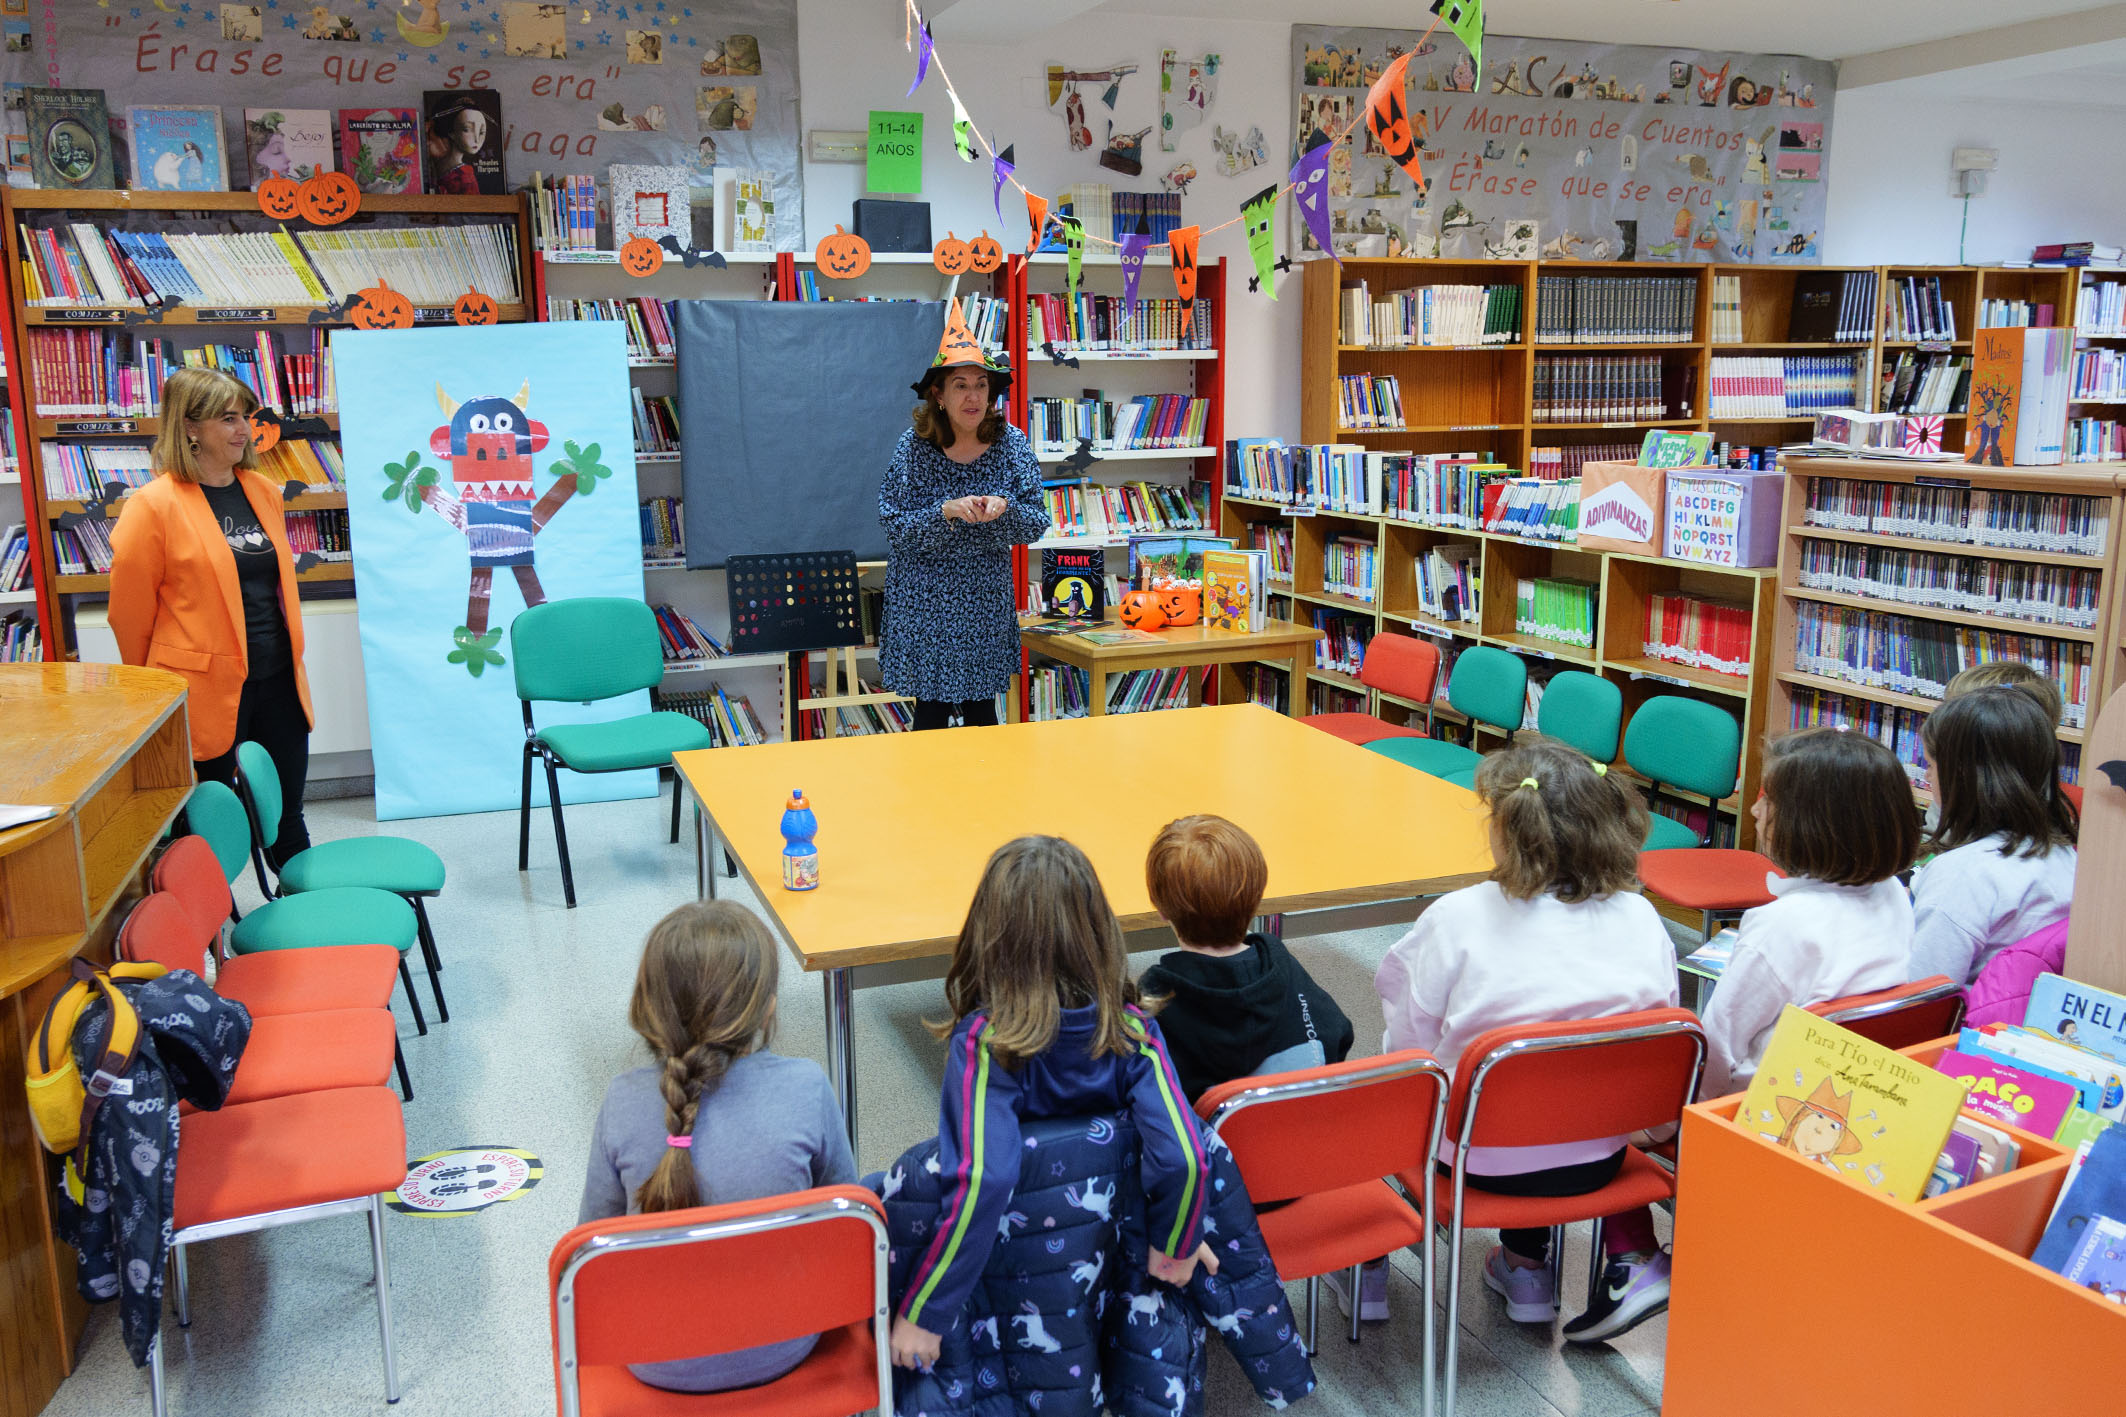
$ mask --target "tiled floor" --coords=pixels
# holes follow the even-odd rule
[[[450,885],[433,912],[453,1019],[416,1038],[408,1017],[401,1029],[418,1096],[406,1109],[410,1156],[468,1143],[527,1147],[545,1161],[544,1181],[525,1197],[466,1218],[389,1217],[403,1414],[536,1414],[553,1408],[545,1265],[552,1242],[575,1222],[590,1124],[610,1076],[641,1061],[625,1006],[646,928],[695,887],[690,847],[664,844],[668,810],[649,802],[590,805],[569,810],[580,909],[564,910],[548,832],[539,824],[529,874],[515,871],[513,814],[374,824],[368,798],[310,804],[317,839],[387,832],[425,840],[448,861]],[[386,1409],[362,1222],[343,1218],[199,1246],[192,1259],[192,1327],[165,1326],[173,1417],[383,1413]],[[1510,1324],[1476,1274],[1490,1237],[1475,1235],[1465,1255],[1460,1410],[1470,1417],[1602,1417],[1658,1409],[1666,1322],[1656,1318],[1610,1348],[1566,1349],[1553,1331]],[[935,1126],[940,1049],[920,1023],[943,1008],[932,981],[858,994],[863,1169],[876,1169]],[[1419,1412],[1422,1334],[1415,1262],[1400,1256],[1391,1292],[1395,1316],[1351,1346],[1325,1289],[1318,1396],[1303,1407],[1323,1416]],[[148,1408],[147,1382],[124,1355],[110,1308],[93,1314],[79,1369],[47,1410],[51,1417],[104,1417]],[[1294,951],[1355,1020],[1361,1053],[1376,1051],[1381,1019],[1370,976],[1397,931],[1378,929],[1296,942]],[[778,1051],[822,1058],[822,1012],[818,982],[785,967]],[[1213,1357],[1210,1414],[1262,1410],[1222,1349]],[[1567,1247],[1567,1310],[1576,1312],[1587,1238],[1582,1226]]]

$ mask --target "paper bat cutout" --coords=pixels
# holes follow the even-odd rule
[[[1078,441],[1077,450],[1063,460],[1062,467],[1073,475],[1083,476],[1088,469],[1102,461],[1092,453],[1092,440],[1088,437],[1080,437]]]
[[[124,318],[123,324],[129,328],[145,325],[162,323],[172,302],[160,301],[142,310],[129,311]]]
[[[252,423],[278,426],[282,438],[299,437],[321,437],[330,435],[333,431],[322,416],[284,416],[269,408],[261,407],[252,414]]]
[[[283,484],[282,493],[284,501],[289,501],[303,494],[308,488],[308,484],[300,479],[290,479]]]
[[[2114,760],[2099,764],[2098,769],[2116,788],[2126,788],[2126,760]]]
[[[1065,354],[1058,349],[1053,341],[1044,341],[1041,346],[1042,352],[1048,356],[1056,367],[1081,368],[1080,360],[1076,357]]]
[[[114,514],[114,508],[132,489],[120,483],[105,483],[95,497],[81,499],[86,510],[68,511],[60,514],[54,522],[59,528],[69,529],[88,521],[109,521]]]
[[[315,552],[305,551],[295,555],[293,562],[293,568],[298,575],[323,563]]]
[[[359,292],[348,294],[342,301],[329,304],[308,314],[306,322],[312,325],[336,322],[350,317],[352,311],[366,307],[366,301]]]
[[[1286,272],[1292,268],[1293,263],[1290,255],[1281,255],[1274,264],[1273,269],[1278,272]],[[1248,282],[1248,289],[1252,292],[1259,292],[1259,276],[1250,276]]]
[[[689,270],[701,264],[715,269],[728,269],[727,258],[721,252],[712,249],[688,247],[680,243],[674,237],[667,235],[660,238],[658,244],[681,260],[683,266]]]

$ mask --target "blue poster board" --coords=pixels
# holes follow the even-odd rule
[[[508,809],[518,804],[524,735],[510,658],[509,624],[527,603],[595,595],[643,599],[640,530],[624,334],[619,324],[567,322],[334,333],[332,349],[339,400],[379,820]],[[595,775],[560,774],[564,803],[649,797],[659,790],[654,771]],[[590,705],[538,704],[538,724],[604,721],[648,711],[647,693],[638,692]],[[534,804],[546,803],[543,773],[533,773]]]

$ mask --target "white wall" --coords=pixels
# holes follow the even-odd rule
[[[1035,191],[1053,198],[1076,182],[1105,182],[1118,189],[1153,190],[1172,163],[1186,158],[1201,172],[1183,205],[1185,220],[1207,228],[1237,216],[1240,202],[1274,181],[1281,184],[1288,166],[1292,119],[1287,24],[1200,21],[1102,13],[1018,46],[982,46],[940,37],[939,49],[975,125],[999,144],[1014,144],[1019,176]],[[924,199],[931,204],[933,234],[969,237],[986,228],[1010,249],[1024,249],[1027,230],[1024,200],[1006,186],[1001,229],[992,205],[990,163],[961,164],[951,144],[952,105],[935,74],[908,100],[914,57],[904,50],[901,10],[886,0],[798,0],[802,129],[864,130],[869,111],[920,107],[925,114]],[[1204,240],[1202,258],[1229,257],[1226,436],[1299,436],[1299,271],[1281,276],[1277,301],[1247,292],[1247,249],[1238,226]],[[1144,176],[1132,179],[1097,166],[1108,117],[1125,133],[1157,122],[1158,53],[1167,46],[1186,54],[1216,51],[1223,58],[1217,98],[1204,125],[1182,134],[1172,155],[1158,150],[1156,131],[1146,139]],[[1112,114],[1088,92],[1086,109],[1096,148],[1072,153],[1060,112],[1047,109],[1044,70],[1050,60],[1086,66],[1135,61]],[[862,195],[863,165],[807,163],[804,195],[808,245],[850,219],[851,202]],[[1242,130],[1259,124],[1271,159],[1232,179],[1211,171],[1211,124]],[[1277,236],[1284,241],[1288,224],[1280,211]]]
[[[1974,264],[2027,259],[2037,243],[2086,239],[2126,243],[2126,110],[2114,107],[1998,102],[1918,96],[1895,85],[1840,92],[1836,102],[1823,259],[1830,264],[1957,264],[1965,203],[1949,195],[1949,159],[1954,146],[1997,148],[2000,162],[1984,195],[1971,199],[1962,260]]]

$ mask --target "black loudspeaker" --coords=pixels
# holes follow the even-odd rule
[[[853,231],[866,241],[874,252],[919,253],[932,251],[930,205],[926,202],[858,198],[853,204]]]

